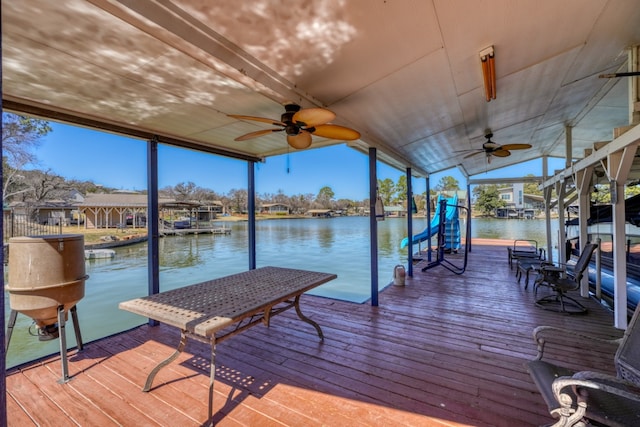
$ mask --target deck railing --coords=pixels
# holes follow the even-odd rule
[[[9,238],[14,237],[30,236],[45,235],[62,234],[62,230],[64,218],[52,218],[46,224],[41,224],[30,220],[28,215],[11,213],[11,214],[5,216],[3,226],[3,237],[4,243],[8,243]]]

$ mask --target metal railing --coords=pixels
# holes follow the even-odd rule
[[[3,237],[4,243],[8,242],[9,238],[14,237],[30,236],[47,235],[62,234],[62,229],[65,218],[50,218],[44,225],[30,220],[27,215],[12,213],[4,216],[4,222]]]

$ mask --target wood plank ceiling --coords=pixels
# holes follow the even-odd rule
[[[289,151],[283,132],[241,142],[233,141],[236,136],[270,127],[266,124],[228,118],[229,113],[280,119],[284,103],[295,102],[304,107],[324,106],[338,114],[334,123],[355,128],[363,135],[349,145],[362,150],[377,146],[382,160],[400,169],[410,166],[418,176],[462,165],[463,172],[471,176],[508,165],[546,156],[565,157],[565,125],[573,126],[573,158],[580,158],[595,142],[611,140],[613,128],[629,124],[628,79],[600,79],[599,74],[627,70],[627,47],[640,44],[640,10],[635,0],[543,0],[427,1],[397,0],[231,1],[180,0],[136,1],[118,0],[2,1],[3,95],[4,108],[88,123],[102,123],[138,136],[153,134],[190,146],[223,150],[249,158],[261,158]],[[487,128],[492,131],[497,144],[529,143],[532,149],[513,151],[510,157],[488,159],[482,154],[466,157],[472,150],[481,148]],[[489,103],[485,99],[479,51],[494,45],[498,96]],[[314,137],[313,148],[345,142]]]

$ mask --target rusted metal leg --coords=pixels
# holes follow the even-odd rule
[[[83,349],[83,343],[79,326],[78,318],[77,314],[76,307],[75,304],[70,310],[71,314],[76,338],[78,352],[79,351]]]
[[[11,337],[13,329],[15,325],[18,312],[15,310],[11,310],[9,320],[8,319],[7,331],[5,337],[5,353],[7,352]]]
[[[309,318],[302,314],[302,313],[299,306],[299,302],[301,295],[297,295],[295,298],[294,304],[296,312],[300,319],[312,325],[316,330],[321,340],[324,340],[324,336],[322,331],[319,325],[315,322]]]
[[[68,372],[67,347],[66,341],[65,314],[64,306],[60,305],[57,309],[58,319],[59,340],[60,346],[60,351],[62,366],[62,378],[57,382],[61,384],[68,382],[70,379]]]
[[[151,388],[154,379],[157,373],[164,367],[169,364],[178,357],[180,353],[184,350],[187,340],[187,336],[185,331],[181,331],[181,337],[180,342],[175,352],[165,360],[161,362],[152,370],[148,376],[143,389],[144,392],[148,392]]]

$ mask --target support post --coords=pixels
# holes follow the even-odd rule
[[[6,348],[0,348],[0,425],[7,425],[6,374]],[[5,292],[0,292],[0,341],[5,343],[5,297]],[[4,272],[4,251],[0,251],[0,284],[3,291],[5,287]],[[0,215],[0,230],[4,230],[4,215]],[[2,42],[0,37],[0,59],[2,59]],[[4,201],[3,189],[0,186],[0,195]],[[0,126],[3,130],[3,119],[0,117]],[[0,152],[2,152],[2,142],[0,137]],[[2,79],[0,79],[0,89],[2,89]],[[0,178],[2,178],[2,168],[0,168]],[[2,107],[2,99],[0,99],[0,110]],[[4,242],[4,231],[2,231],[3,240]]]
[[[472,232],[471,221],[472,216],[471,203],[471,187],[467,178],[467,221],[468,223],[466,228],[467,230],[467,234],[465,237],[468,241],[468,252],[472,252],[472,241],[471,236]]]
[[[408,262],[407,273],[410,278],[413,276],[413,246],[412,242],[413,234],[413,223],[412,200],[413,195],[412,191],[411,172],[411,168],[406,168],[407,192],[406,194],[407,198],[407,233],[409,241],[408,248],[408,257],[407,264]]]
[[[256,269],[256,226],[255,203],[255,162],[251,161],[248,161],[248,229],[249,263],[249,269],[251,270]]]
[[[581,251],[588,239],[588,228],[587,226],[588,216],[590,212],[590,200],[591,180],[593,173],[593,167],[589,167],[577,172],[574,178],[578,192],[579,210],[579,237],[577,250]],[[589,297],[589,280],[588,275],[584,275],[581,282],[580,293],[582,297]]]
[[[370,249],[371,271],[371,306],[378,306],[378,261],[377,256],[378,250],[377,227],[377,222],[375,212],[375,207],[377,196],[377,151],[375,147],[369,147],[369,185],[370,229]]]
[[[567,259],[567,253],[565,244],[566,240],[565,219],[565,206],[566,184],[565,180],[556,182],[556,192],[558,199],[558,220],[559,226],[558,241],[558,245],[559,263],[566,263]]]
[[[158,139],[154,138],[147,143],[147,179],[148,191],[147,202],[148,220],[147,222],[148,232],[148,294],[151,295],[159,293],[159,229],[158,186]],[[151,326],[157,326],[159,322],[150,318],[148,324]]]
[[[430,236],[432,235],[431,224],[431,210],[430,187],[430,179],[428,175],[426,178],[426,206],[427,228],[427,235]],[[431,263],[432,259],[431,254],[431,236],[427,240],[427,263]]]

